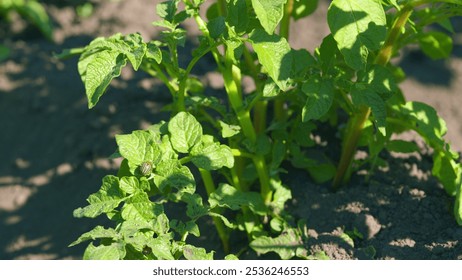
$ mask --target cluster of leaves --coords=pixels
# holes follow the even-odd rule
[[[204,18],[200,12],[204,0],[184,0],[184,9],[179,9],[180,0],[173,0],[157,4],[157,13],[163,19],[153,24],[162,28],[162,40],[145,42],[139,34],[117,35],[107,38],[97,38],[84,48],[72,50],[63,55],[80,53],[78,69],[84,83],[90,109],[96,105],[112,81],[129,61],[134,70],[142,70],[161,80],[172,94],[171,120],[155,125],[149,129],[115,137],[119,147],[116,155],[124,158],[118,174],[105,177],[101,190],[88,198],[89,205],[74,211],[75,217],[94,217],[104,214],[118,225],[113,229],[97,228],[81,236],[73,245],[89,240],[99,240],[99,245],[89,244],[84,258],[148,259],[211,258],[213,253],[186,243],[188,235],[198,236],[200,232],[196,220],[211,215],[226,253],[230,252],[229,237],[234,231],[244,231],[249,240],[249,247],[261,254],[275,252],[283,259],[324,257],[310,256],[304,245],[307,238],[305,222],[297,221],[286,212],[284,205],[291,197],[291,190],[280,181],[281,165],[285,160],[295,167],[306,169],[316,182],[333,182],[334,189],[346,182],[354,171],[368,167],[371,175],[375,167],[386,165],[382,150],[404,153],[419,151],[413,142],[393,140],[392,136],[410,130],[416,131],[434,151],[433,174],[439,179],[449,194],[455,197],[455,219],[462,225],[462,170],[457,155],[443,139],[446,129],[445,123],[430,106],[419,102],[406,102],[398,86],[404,75],[403,71],[389,62],[407,44],[419,44],[424,52],[433,59],[447,57],[452,49],[450,17],[462,14],[462,8],[458,0],[428,1],[333,0],[328,10],[327,21],[331,32],[314,52],[292,49],[288,42],[290,21],[308,16],[316,9],[317,1],[289,0],[219,0],[209,6]],[[227,102],[205,95],[202,84],[189,73],[205,54],[212,55],[223,78]],[[194,18],[202,34],[199,46],[194,50],[189,64],[184,69],[178,62],[178,49],[185,45],[186,31],[179,25],[188,18]],[[315,139],[315,134],[326,142],[322,127],[332,127],[341,137],[341,159],[330,157]],[[164,203],[186,204],[185,220],[171,219],[164,212]],[[196,180],[189,169],[196,166],[208,196],[207,203],[196,191]],[[241,82],[243,76],[249,76],[255,82],[255,91],[249,94],[243,94]],[[354,157],[356,150],[362,147],[369,153],[367,158],[359,160]],[[443,27],[444,31],[429,30],[428,26],[435,23]],[[205,124],[213,135],[203,135]],[[340,141],[329,141],[328,148]],[[216,187],[215,180],[225,181]]]

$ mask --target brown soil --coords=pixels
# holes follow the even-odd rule
[[[159,83],[140,73],[124,71],[122,77],[113,83],[109,91],[94,109],[88,111],[83,85],[76,70],[77,58],[59,62],[52,55],[68,48],[83,46],[98,36],[109,36],[116,32],[127,33],[140,32],[146,40],[156,38],[157,30],[149,24],[156,19],[155,10],[156,1],[144,0],[120,1],[95,1],[94,13],[86,19],[76,17],[75,6],[79,1],[44,1],[55,26],[55,42],[49,42],[18,18],[11,23],[0,22],[0,42],[11,49],[11,56],[0,65],[0,259],[80,259],[85,246],[66,247],[82,233],[105,221],[72,218],[72,210],[85,204],[86,196],[98,189],[103,176],[116,170],[119,163],[106,159],[116,149],[114,135],[145,127],[169,116],[159,110],[169,101],[169,96]],[[409,158],[390,157],[390,171],[378,172],[367,185],[361,176],[354,177],[351,185],[336,193],[329,192],[327,187],[313,184],[305,172],[292,169],[285,182],[292,188],[295,198],[290,205],[295,217],[307,219],[311,237],[309,245],[312,252],[322,250],[333,259],[462,259],[462,228],[458,227],[451,215],[452,201],[430,174],[431,159],[424,150],[422,155],[415,155]],[[430,61],[419,52],[410,50],[398,61],[409,75],[409,79],[401,85],[409,100],[421,100],[434,106],[447,122],[449,129],[447,139],[457,151],[462,151],[462,136],[461,111],[458,107],[462,102],[462,21],[457,19],[454,54],[450,59],[438,62]],[[293,47],[314,49],[328,32],[325,22],[326,3],[322,1],[315,15],[294,25],[291,37]],[[216,81],[211,62],[206,59],[196,71],[210,87],[220,90],[220,82]],[[355,228],[364,235],[364,239],[357,239],[351,244],[340,238],[341,234]]]

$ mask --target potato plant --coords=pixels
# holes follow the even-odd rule
[[[84,259],[212,259],[215,251],[224,251],[228,259],[238,258],[241,250],[253,249],[257,254],[276,253],[282,259],[300,258],[304,259],[323,258],[323,255],[311,255],[305,247],[309,221],[296,221],[284,206],[292,197],[290,188],[281,181],[282,164],[306,170],[315,182],[331,184],[334,191],[346,183],[356,171],[367,168],[371,177],[375,168],[388,165],[383,158],[383,150],[405,153],[420,151],[415,143],[391,138],[407,131],[416,131],[433,151],[433,175],[438,178],[449,195],[454,197],[454,217],[462,226],[462,169],[457,155],[443,137],[446,132],[445,123],[430,106],[420,102],[406,102],[398,83],[405,78],[405,73],[390,60],[409,44],[418,45],[426,55],[434,59],[449,57],[452,48],[451,17],[462,15],[462,3],[458,0],[333,0],[328,8],[327,23],[331,32],[312,53],[304,49],[294,50],[288,42],[290,22],[310,15],[317,7],[317,0],[216,0],[203,12],[204,0],[173,0],[157,4],[157,13],[162,19],[153,24],[162,30],[160,39],[147,42],[138,34],[116,34],[108,38],[96,38],[88,46],[64,52],[62,56],[80,54],[78,69],[85,87],[89,108],[96,106],[112,81],[128,63],[137,71],[143,71],[162,81],[171,93],[171,118],[146,129],[115,136],[118,148],[113,157],[123,157],[119,172],[103,177],[101,189],[88,197],[88,205],[74,211],[74,217],[93,217],[104,215],[116,224],[112,229],[99,226],[84,234],[71,245],[91,240],[84,254]],[[224,82],[224,100],[206,95],[199,80],[190,73],[204,55],[211,55]],[[204,234],[198,225],[198,219],[212,218],[223,246],[210,252],[191,244],[189,237]],[[202,33],[186,67],[179,65],[178,55],[188,36],[180,24],[187,19],[193,19]],[[230,245],[230,237],[240,232],[248,238],[248,246],[237,248]],[[327,142],[327,149],[320,146],[314,136],[327,140],[325,127],[335,131],[340,140]],[[165,207],[171,204],[185,211],[180,219],[166,215]],[[242,80],[245,75],[254,81],[255,90],[249,94],[243,93]],[[354,158],[358,149],[368,152],[366,158]],[[339,158],[327,152],[338,144]],[[206,197],[199,194],[196,188],[205,188]],[[304,36],[301,29],[296,36]]]

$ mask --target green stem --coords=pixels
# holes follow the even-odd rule
[[[337,170],[333,182],[333,187],[335,191],[345,180],[345,178],[349,178],[349,174],[350,166],[357,148],[357,145],[365,123],[368,119],[371,113],[371,109],[368,107],[360,107],[358,112],[350,118],[347,128],[347,133],[342,148],[342,152]],[[414,5],[406,5],[397,14],[395,20],[389,33],[375,60],[375,64],[385,66],[389,61],[393,53],[393,48],[401,32],[413,10]]]
[[[223,76],[225,87],[231,106],[236,114],[239,123],[246,138],[250,140],[252,143],[256,143],[257,135],[250,116],[250,112],[244,106],[242,98],[241,77],[241,71],[237,66],[233,64],[233,60],[232,53],[225,49],[224,66],[221,62],[221,56],[216,47],[211,51]],[[272,196],[269,183],[270,182],[265,160],[263,156],[255,156],[258,158],[254,162],[256,166],[260,181],[262,198],[263,196],[265,203],[269,204]],[[205,23],[202,19],[199,14],[195,14],[194,18],[201,31],[209,40],[213,46],[213,41],[210,37],[210,35]]]
[[[284,14],[282,19],[280,23],[279,35],[287,40],[289,40],[291,18],[293,10],[293,0],[288,0],[285,5],[284,8]],[[285,109],[284,110],[285,100],[282,98],[276,98],[274,102],[274,115],[276,120],[279,121],[284,121],[287,117],[287,113]]]
[[[229,233],[223,222],[220,218],[216,217],[212,217],[214,223],[217,230],[219,236],[222,242],[223,247],[225,254],[228,254],[230,250],[229,245]],[[204,169],[200,168],[199,169],[200,173],[207,193],[209,197],[216,189],[213,179],[210,172]],[[216,213],[221,214],[219,210],[217,209],[213,209],[212,211]]]

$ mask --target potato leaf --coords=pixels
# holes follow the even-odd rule
[[[91,242],[86,249],[83,256],[83,260],[121,260],[126,256],[126,251],[124,245],[120,243],[113,243],[109,245],[103,245],[95,246]]]
[[[302,90],[308,97],[302,111],[302,119],[304,123],[310,120],[318,120],[327,113],[332,105],[334,97],[334,88],[333,84],[331,80],[324,80],[317,77],[311,77],[307,82],[302,85]]]
[[[268,34],[272,34],[281,20],[283,16],[284,12],[284,5],[288,0],[252,0],[252,5],[259,20],[262,26]]]
[[[267,211],[266,207],[263,202],[261,195],[257,193],[253,192],[242,192],[238,190],[234,187],[227,184],[221,184],[217,190],[209,196],[209,202],[211,209],[217,206],[224,207],[234,210],[238,210],[244,206],[248,206],[253,212],[260,215],[264,215]]]
[[[386,37],[386,16],[380,0],[333,0],[329,8],[327,20],[331,31],[336,42],[345,59],[346,63],[351,67],[356,70],[364,69],[367,62],[369,50],[378,50]]]
[[[155,165],[161,160],[162,154],[158,144],[160,141],[159,137],[150,131],[138,130],[133,132],[130,134],[116,135],[116,142],[117,142],[120,154],[125,158],[131,163],[136,165],[140,165],[144,162],[148,161],[154,165]]]
[[[278,254],[283,260],[288,260],[295,256],[296,250],[303,247],[303,243],[300,234],[294,229],[289,229],[274,239],[273,238],[266,236],[259,237],[255,239],[250,243],[250,247],[258,253],[263,254],[270,252],[274,252]]]
[[[451,54],[453,46],[453,42],[451,37],[444,33],[436,31],[433,31],[425,33],[419,33],[418,37],[418,41],[421,48],[424,53],[429,57],[434,60],[438,59],[447,58]]]
[[[192,156],[191,160],[198,168],[202,168],[206,170],[216,170],[225,167],[232,168],[234,165],[234,158],[231,150],[228,146],[224,145],[220,145],[220,143],[211,141],[212,142],[208,142],[203,141],[195,146],[191,149],[190,155]]]
[[[202,128],[200,124],[190,113],[184,112],[180,112],[171,119],[168,124],[168,130],[170,133],[170,138],[173,148],[177,151],[181,153],[188,153],[191,148],[195,145],[200,142],[203,133]]]
[[[259,61],[264,67],[268,74],[283,92],[289,88],[289,79],[292,69],[292,52],[287,40],[275,34],[274,35],[270,35],[262,29],[255,29],[250,35],[250,39],[253,47],[258,57]]]
[[[87,200],[89,205],[83,208],[78,208],[74,210],[73,215],[78,218],[85,217],[93,218],[103,213],[107,213],[111,211],[117,207],[120,203],[126,199],[125,194],[119,187],[119,180],[116,176],[108,175],[103,178],[103,182],[101,187],[99,191],[95,193],[90,195]]]
[[[97,226],[91,230],[90,231],[83,234],[75,241],[70,244],[69,247],[71,247],[86,241],[90,240],[94,240],[104,238],[115,239],[119,237],[119,236],[116,230],[112,228],[105,229],[103,226]]]

